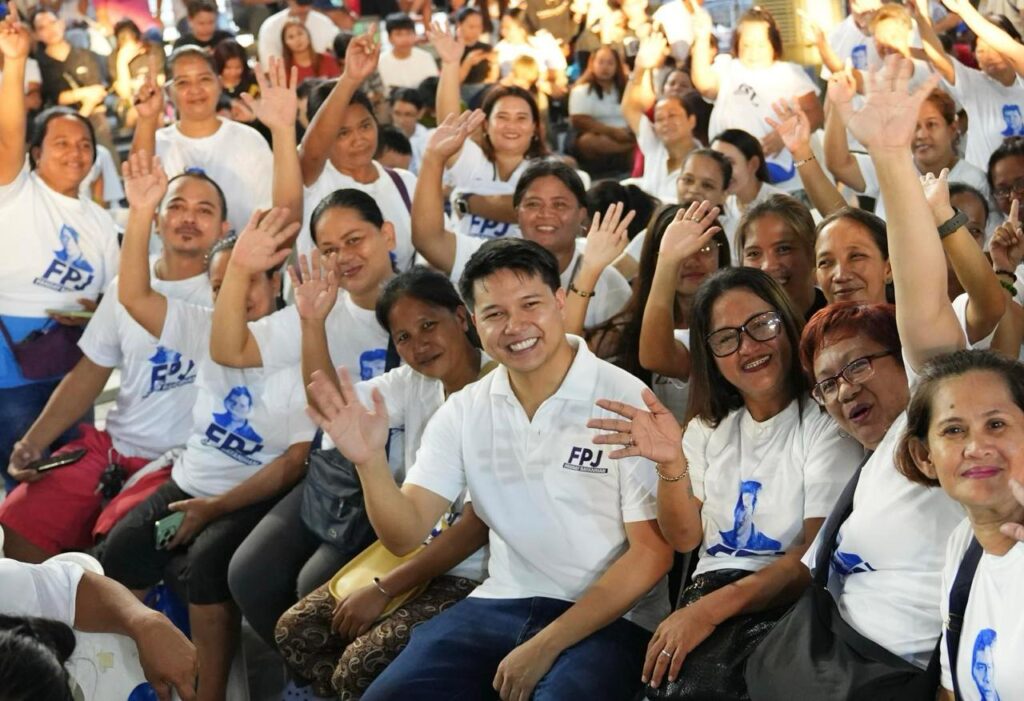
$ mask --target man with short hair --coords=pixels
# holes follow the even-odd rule
[[[656,466],[642,457],[617,457],[597,441],[589,421],[614,414],[595,405],[603,398],[636,406],[645,388],[639,380],[593,355],[581,338],[565,334],[562,316],[565,300],[555,257],[535,242],[516,239],[489,240],[470,258],[460,281],[460,292],[470,308],[485,351],[502,365],[487,376],[450,397],[427,425],[416,460],[399,489],[386,461],[387,410],[378,394],[371,412],[359,402],[347,371],[340,376],[340,393],[332,379],[316,372],[310,389],[316,405],[310,412],[343,453],[357,466],[370,519],[382,543],[395,554],[414,550],[463,488],[470,492],[475,510],[490,529],[488,577],[470,596],[419,627],[408,646],[363,695],[364,701],[425,698],[479,698],[498,690],[501,698],[546,701],[595,698],[628,699],[635,695],[650,633],[669,610],[663,582],[674,555],[657,526],[653,478]]]
[[[419,165],[426,147],[426,143],[432,131],[420,122],[426,111],[427,106],[420,91],[415,87],[410,88],[401,88],[393,91],[390,98],[392,119],[394,126],[401,130],[409,140],[412,150],[412,157],[409,169],[414,173],[418,173]]]
[[[193,0],[187,4],[187,19],[189,31],[178,38],[173,45],[174,50],[186,45],[196,45],[212,54],[214,48],[221,40],[234,38],[233,33],[217,28],[219,15],[217,5],[211,0]]]
[[[426,51],[415,46],[417,39],[415,23],[411,17],[404,13],[392,13],[385,18],[385,26],[391,49],[381,54],[378,65],[378,70],[387,89],[400,88],[414,88],[424,79],[440,74],[434,57]]]
[[[296,18],[303,22],[310,34],[313,50],[317,53],[324,53],[332,48],[334,37],[339,33],[339,29],[329,17],[313,9],[313,0],[288,0],[287,8],[267,18],[260,27],[258,41],[258,52],[260,61],[266,63],[270,57],[283,57],[283,48],[281,36],[283,27],[289,19]]]

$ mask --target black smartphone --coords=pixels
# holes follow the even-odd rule
[[[77,462],[87,454],[87,449],[83,448],[61,453],[47,458],[38,460],[30,464],[28,468],[40,473],[71,465]]]

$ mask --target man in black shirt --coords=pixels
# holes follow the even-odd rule
[[[212,54],[213,49],[222,39],[234,39],[234,34],[217,28],[218,14],[217,5],[211,0],[194,0],[187,3],[188,22],[189,32],[179,37],[173,44],[175,49],[185,45],[196,45]]]

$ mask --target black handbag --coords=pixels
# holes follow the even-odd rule
[[[831,560],[839,528],[852,511],[853,497],[864,462],[847,485],[823,527],[812,583],[793,607],[763,640],[747,660],[745,676],[752,701],[791,701],[795,699],[866,701],[935,701],[939,676],[939,653],[938,640],[927,669],[923,670],[860,634],[843,619],[827,586]]]
[[[354,555],[362,551],[377,538],[367,516],[360,479],[353,463],[335,448],[321,449],[323,432],[318,430],[313,440],[306,464],[306,473],[300,509],[300,516],[305,527],[323,541]],[[389,340],[384,371],[389,371],[398,366],[400,360],[393,344]]]

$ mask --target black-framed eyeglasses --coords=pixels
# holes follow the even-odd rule
[[[815,384],[811,391],[812,396],[818,403],[823,405],[834,400],[838,397],[839,385],[839,380],[843,379],[850,384],[861,384],[867,381],[874,375],[873,360],[892,355],[895,352],[889,349],[855,359],[842,368],[838,374],[827,378]]]
[[[779,313],[775,311],[767,311],[753,315],[738,327],[728,327],[719,329],[709,335],[707,339],[707,344],[712,353],[717,357],[726,357],[734,353],[739,349],[742,333],[746,333],[753,340],[762,342],[770,340],[778,336],[783,327],[783,322]]]
[[[1006,201],[1013,196],[1019,197],[1024,195],[1024,178],[1019,178],[1008,184],[997,188],[993,189],[993,196],[998,200]]]

